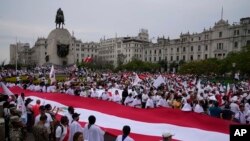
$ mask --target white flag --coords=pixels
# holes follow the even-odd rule
[[[162,84],[166,84],[166,83],[163,77],[161,76],[163,75],[159,75],[157,79],[154,80],[153,86],[156,88],[157,88]]]
[[[138,85],[138,83],[142,81],[136,73],[136,75],[133,83],[133,87],[134,85]]]
[[[50,75],[49,75],[51,82],[51,84],[55,82],[56,82],[55,74],[55,70],[53,64],[50,71]]]
[[[3,94],[10,96],[14,95],[13,96],[15,95],[7,88],[7,87],[2,81],[1,84],[1,85],[3,89]]]

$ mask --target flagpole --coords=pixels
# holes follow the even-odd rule
[[[17,53],[18,55],[17,51],[18,47],[17,36],[16,39],[16,43],[15,56],[15,64],[16,74],[17,72]]]

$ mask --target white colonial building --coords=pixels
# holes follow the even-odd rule
[[[125,37],[119,37],[104,39],[106,38],[100,39],[100,43],[91,42],[85,43],[71,35],[66,29],[56,29],[51,32],[47,38],[38,38],[38,39],[33,48],[29,49],[29,44],[15,45],[10,45],[10,52],[11,64],[15,63],[16,52],[15,49],[22,47],[26,49],[18,49],[17,53],[20,63],[26,63],[28,58],[32,64],[42,65],[49,63],[60,65],[68,65],[80,62],[86,57],[90,57],[94,60],[100,59],[101,61],[105,61],[111,63],[115,66],[119,64],[127,63],[134,59],[156,63],[162,60],[172,63],[174,62],[179,63],[180,60],[187,62],[195,60],[202,60],[210,58],[215,58],[222,59],[226,57],[229,52],[236,51],[234,52],[240,51],[242,46],[250,45],[250,17],[246,18],[241,18],[239,23],[230,24],[226,21],[222,19],[215,23],[212,28],[204,29],[199,33],[181,33],[179,39],[173,39],[158,36],[156,44],[149,40],[149,35],[147,29],[141,29],[137,36]],[[69,50],[68,54],[62,57],[58,57],[56,49],[58,43],[65,45],[69,45]]]
[[[250,45],[250,18],[241,18],[240,23],[236,23],[232,25],[222,19],[217,22],[213,27],[214,28],[205,29],[200,33],[195,33],[191,34],[189,33],[181,34],[179,39],[166,39],[163,37],[157,39],[157,43],[152,43],[148,46],[143,46],[143,61],[157,62],[164,59],[165,61],[172,62],[177,62],[177,63],[181,60],[188,62],[188,61],[208,59],[209,58],[215,58],[222,59],[226,57],[229,52],[236,51],[240,51],[242,46]]]

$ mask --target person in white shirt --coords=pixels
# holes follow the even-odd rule
[[[98,98],[98,94],[96,90],[96,88],[93,88],[92,92],[91,90],[91,95],[89,95],[93,98]]]
[[[56,128],[55,131],[55,136],[56,140],[54,141],[68,141],[69,137],[69,132],[68,121],[69,123],[67,116],[63,116],[62,115],[61,120],[58,126],[56,127],[54,128]]]
[[[120,104],[121,104],[121,98],[117,89],[115,92],[115,95],[113,95],[112,101],[117,103]]]
[[[129,94],[126,98],[124,102],[124,105],[127,106],[133,106],[132,103],[134,99],[132,96],[132,94]]]
[[[76,113],[75,112],[72,116],[73,120],[69,127],[70,127],[69,130],[70,128],[69,132],[70,131],[69,137],[69,141],[73,141],[73,137],[76,132],[82,132],[83,129],[78,121],[79,121],[79,118],[80,114]]]
[[[200,104],[198,101],[196,105],[195,103],[194,112],[199,113],[204,113],[204,109],[203,108]]]
[[[156,105],[158,107],[170,107],[167,102],[165,97],[163,93],[162,97],[161,95]]]
[[[83,90],[80,91],[80,96],[83,97],[88,97],[87,92]]]
[[[134,139],[129,136],[131,128],[130,130],[130,126],[126,125],[123,127],[123,134],[122,135],[118,135],[116,139],[116,141],[134,141]]]
[[[141,99],[138,94],[136,97],[135,95],[135,98],[132,103],[132,106],[136,108],[142,108]]]
[[[134,86],[132,89],[131,95],[132,93],[132,97],[134,97],[138,95],[137,92],[136,93]]]
[[[45,110],[45,105],[44,107],[43,105],[39,107],[40,113],[40,114],[35,117],[35,124],[33,125],[37,125],[40,120],[41,115],[46,115],[47,117],[47,119],[44,125],[47,129],[49,134],[51,133],[51,128],[53,120],[50,114],[45,112],[46,108]]]
[[[103,100],[109,100],[108,89],[107,89],[102,93],[100,98]]]
[[[152,97],[152,95],[149,95],[149,99],[148,97],[145,108],[154,108],[154,103]]]
[[[184,104],[181,110],[184,111],[189,112],[187,111],[192,111],[192,108],[190,104],[190,100],[187,100]]]
[[[236,119],[242,124],[246,124],[246,117],[247,115],[244,108],[245,108],[244,105],[240,105],[240,111],[239,112],[235,114],[235,119]]]
[[[72,88],[68,88],[66,92],[65,93],[70,95],[74,95],[74,90]]]
[[[240,105],[236,104],[236,101],[233,101],[230,105],[230,109],[233,113],[234,111],[234,114],[236,114],[240,111],[239,106]]]
[[[95,116],[91,115],[90,115],[88,119],[89,123],[86,124],[83,130],[84,139],[88,141],[104,141],[104,136],[105,132],[99,127],[96,125],[95,124],[96,120]]]
[[[149,98],[147,94],[144,92],[142,95],[142,108],[145,108],[146,103],[148,98]]]

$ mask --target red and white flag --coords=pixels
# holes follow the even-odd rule
[[[63,110],[58,113],[61,115],[65,115],[68,106],[74,106],[76,112],[81,114],[80,119],[81,124],[83,125],[87,122],[90,115],[95,115],[97,120],[96,119],[96,124],[105,130],[105,131],[114,135],[118,135],[122,133],[122,127],[125,125],[129,125],[131,128],[131,136],[134,140],[139,141],[156,141],[161,139],[162,133],[169,132],[174,133],[173,140],[198,141],[229,141],[229,126],[232,122],[215,118],[206,115],[190,112],[185,112],[178,110],[170,108],[143,109],[139,109],[122,105],[109,101],[104,101],[96,99],[78,97],[78,96],[63,95],[58,93],[49,93],[45,95],[40,93],[22,90],[18,87],[14,87],[10,89],[16,93],[22,91],[28,96],[33,99],[33,103],[38,99],[42,100],[46,100],[45,104],[51,104],[52,107],[56,106]]]
[[[83,62],[88,63],[92,62],[94,60],[90,57],[85,57],[87,58],[83,59]]]

